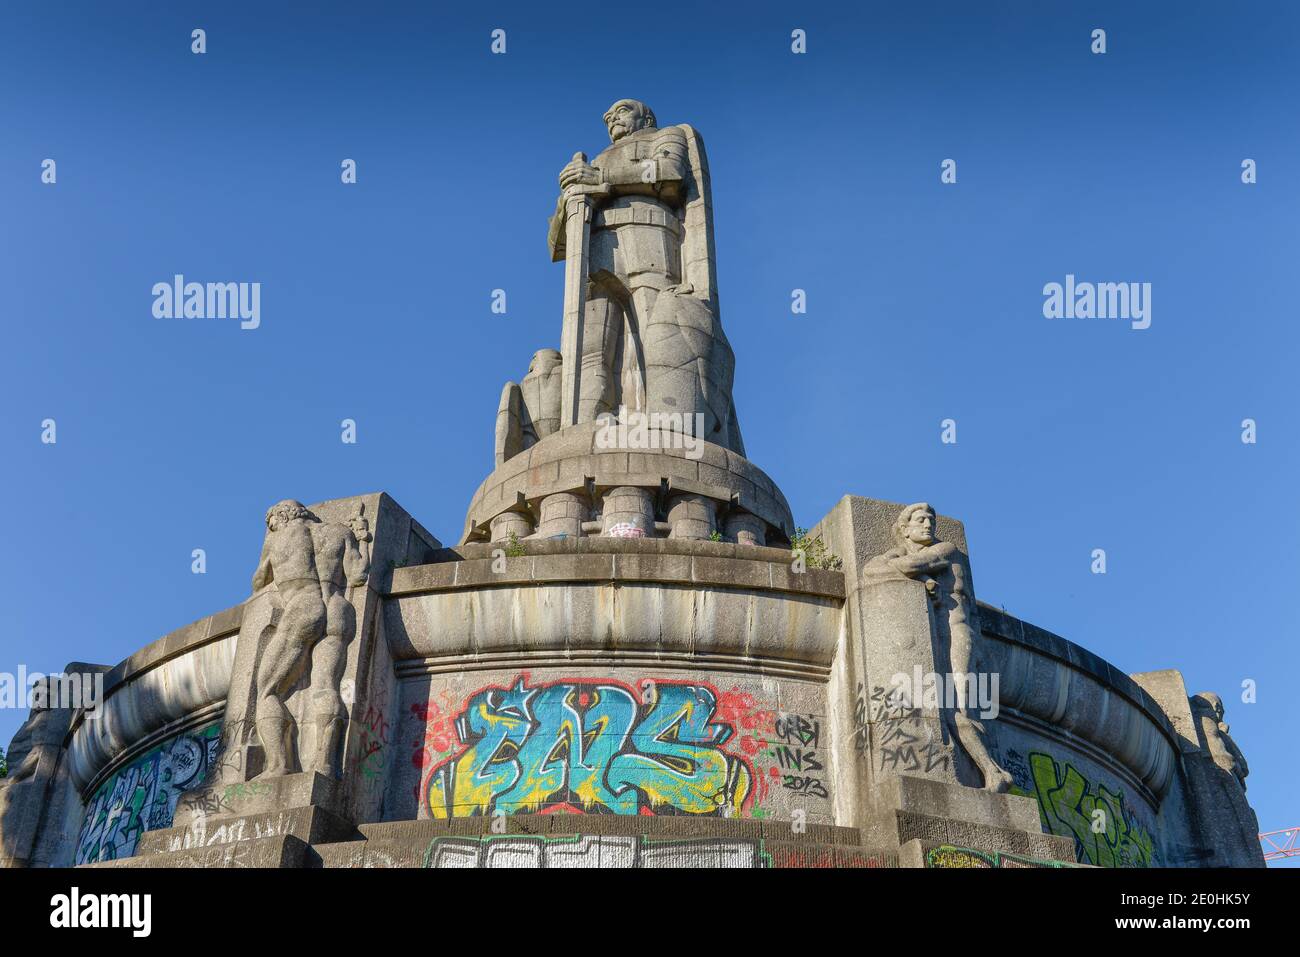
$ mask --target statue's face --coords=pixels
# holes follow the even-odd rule
[[[933,513],[926,509],[916,509],[910,516],[905,533],[907,540],[924,547],[934,543],[935,518]]]
[[[623,137],[648,126],[648,112],[645,105],[636,100],[624,99],[613,104],[605,114],[604,119],[611,141],[616,142]]]

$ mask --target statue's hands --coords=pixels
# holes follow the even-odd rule
[[[681,296],[692,295],[695,291],[693,284],[689,282],[685,282],[667,287],[666,292]]]
[[[563,168],[559,175],[559,184],[562,190],[574,185],[599,185],[602,181],[602,172],[597,168],[590,165],[583,159],[576,157]]]

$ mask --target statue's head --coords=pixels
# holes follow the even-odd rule
[[[268,529],[273,532],[282,528],[290,522],[296,519],[306,519],[312,517],[310,511],[301,503],[295,500],[282,500],[271,507],[266,514],[266,524]]]
[[[936,516],[934,510],[926,503],[915,503],[904,508],[896,520],[892,530],[893,538],[898,545],[905,548],[912,546],[926,547],[934,543]]]
[[[632,99],[621,99],[613,104],[603,116],[611,141],[616,142],[624,136],[646,128],[654,128],[657,124],[655,115],[645,103]]]
[[[529,374],[546,375],[562,364],[562,355],[558,350],[551,348],[545,348],[537,351],[530,360]]]
[[[33,681],[30,690],[30,709],[33,714],[52,710],[53,702],[53,678],[49,676],[44,676]]]
[[[1192,696],[1189,700],[1194,711],[1210,712],[1217,721],[1222,721],[1224,714],[1224,707],[1220,696],[1211,692],[1202,692]]]

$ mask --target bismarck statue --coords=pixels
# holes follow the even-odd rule
[[[589,163],[581,152],[559,172],[560,193],[547,238],[553,260],[566,262],[566,295],[561,350],[538,352],[529,375],[560,366],[562,383],[557,397],[508,384],[502,402],[503,420],[519,424],[498,432],[498,458],[508,458],[557,428],[594,421],[601,413],[633,412],[704,416],[703,438],[744,454],[731,393],[735,359],[720,324],[713,250],[712,208],[707,164],[702,137],[687,124],[659,128],[653,111],[643,102],[627,99],[614,103],[603,117],[612,144]]]
[[[688,124],[661,127],[649,105],[621,98],[603,114],[610,145],[591,160],[580,151],[559,171],[556,209],[549,222],[548,243],[553,261],[566,263],[560,348],[536,351],[523,381],[505,383],[496,415],[495,472],[479,489],[467,515],[465,541],[631,534],[641,537],[708,538],[759,545],[784,543],[794,531],[787,504],[775,484],[746,458],[733,396],[734,356],[720,321],[709,170],[702,137]],[[626,462],[597,458],[603,451],[679,449],[683,435],[695,454],[641,455]],[[525,470],[510,461],[540,445]],[[629,426],[650,435],[648,442],[626,441]],[[565,435],[563,447],[546,439]]]

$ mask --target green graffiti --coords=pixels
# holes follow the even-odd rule
[[[1052,833],[1075,838],[1077,859],[1100,867],[1148,867],[1154,864],[1153,842],[1150,833],[1139,824],[1131,810],[1125,804],[1122,792],[1111,791],[1104,785],[1091,785],[1079,771],[1069,764],[1060,765],[1048,754],[1031,752],[1029,756],[1030,771],[1044,829]]]
[[[88,804],[78,837],[74,860],[77,865],[133,856],[140,835],[147,831],[171,826],[176,805],[182,792],[203,782],[219,756],[221,723],[217,722],[200,729],[180,734],[166,740],[120,768],[96,790]]]

